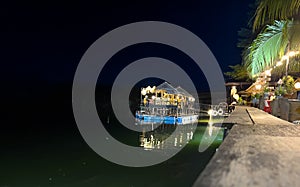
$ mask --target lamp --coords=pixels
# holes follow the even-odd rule
[[[294,88],[298,90],[299,88],[300,90],[300,82],[296,82],[294,85]]]
[[[239,95],[238,94],[234,94],[233,97],[237,102],[239,99]]]
[[[149,85],[146,89],[146,92],[149,93],[151,89],[151,87]]]
[[[151,93],[154,93],[156,88],[154,85],[150,90]]]
[[[145,88],[142,88],[141,93],[142,95],[146,95],[147,92]]]
[[[288,60],[289,58],[289,56],[285,55],[282,57],[282,62],[284,60]]]
[[[270,70],[266,70],[265,73],[266,76],[271,76],[271,73],[272,69],[268,69]]]
[[[279,79],[277,83],[277,84],[282,85],[283,83],[282,79]]]
[[[290,51],[289,54],[290,57],[292,57],[296,55],[297,54],[299,54],[299,51]]]
[[[260,90],[262,86],[261,84],[256,84],[255,87],[256,90]]]
[[[232,86],[231,91],[231,95],[235,95],[237,92],[236,86]]]
[[[276,66],[280,66],[283,65],[282,61],[278,61],[276,65]]]

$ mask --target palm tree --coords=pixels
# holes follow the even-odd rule
[[[267,25],[265,29],[260,33],[259,33],[257,37],[251,44],[248,48],[246,55],[244,57],[244,63],[248,70],[251,74],[253,76],[258,73],[264,71],[267,67],[271,67],[276,65],[277,60],[283,56],[287,47],[289,43],[289,39],[288,28],[290,24],[291,26],[291,21],[275,21],[273,25]]]
[[[272,23],[275,20],[286,20],[294,18],[299,16],[300,0],[262,0],[258,1],[258,6],[255,13],[253,24],[253,29],[254,31],[258,29],[263,27],[266,24]]]
[[[242,64],[239,64],[235,65],[231,66],[233,65],[228,66],[233,70],[228,72],[223,73],[231,79],[238,81],[247,81],[245,82],[251,81],[250,78],[249,74],[245,66],[241,65]]]
[[[276,65],[276,62],[285,54],[289,54],[289,51],[300,51],[300,16],[299,12],[300,6],[300,0],[257,0],[257,8],[255,12],[254,19],[250,20],[250,24],[254,23],[252,28],[253,36],[257,36],[247,48],[243,46],[249,40],[245,39],[241,40],[245,43],[238,43],[244,47],[243,56],[244,64],[252,76],[269,68]],[[286,60],[286,75],[288,70],[295,67],[294,65],[289,67],[289,56]],[[284,68],[276,68],[277,73],[282,73]],[[280,20],[282,21],[277,21],[276,19]],[[295,63],[295,60],[291,61]]]

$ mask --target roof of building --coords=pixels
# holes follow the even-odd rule
[[[170,84],[167,82],[165,82],[155,88],[158,90],[164,90],[169,94],[180,94],[184,96],[194,98],[194,97],[185,90],[179,86],[176,88],[175,88]]]

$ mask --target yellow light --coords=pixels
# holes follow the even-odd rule
[[[239,95],[238,94],[234,94],[233,97],[237,102],[239,99]]]
[[[267,70],[265,71],[265,75],[270,76],[271,76],[271,73],[272,69]]]
[[[150,90],[151,93],[154,93],[156,88],[154,85]]]
[[[282,57],[282,62],[284,60],[288,60],[289,58],[290,57],[286,55]]]
[[[213,111],[212,109],[208,110],[207,114],[208,113],[210,115],[212,115]]]
[[[283,65],[282,61],[278,61],[276,65],[276,66],[280,66]]]
[[[260,90],[262,86],[263,85],[258,84],[256,86],[255,84],[255,89],[258,90]]]
[[[142,95],[146,95],[146,91],[147,92],[145,88],[143,88],[141,92]]]
[[[300,89],[300,82],[296,82],[295,85],[294,84],[295,89]]]
[[[299,51],[294,52],[296,51],[290,51],[289,54],[290,57],[292,57],[296,55],[297,54],[299,54]]]
[[[151,89],[151,87],[149,85],[146,89],[146,92],[149,93]]]
[[[232,86],[231,91],[231,95],[233,95],[237,93],[237,91],[236,86]]]

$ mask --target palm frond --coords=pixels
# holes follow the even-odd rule
[[[260,28],[267,23],[272,22],[274,21],[272,20],[285,20],[289,19],[295,15],[297,15],[299,11],[300,5],[300,0],[260,0],[260,2],[255,13],[255,15],[253,23],[253,31],[254,31]]]
[[[254,75],[264,70],[268,67],[275,65],[277,59],[284,55],[285,50],[288,44],[288,26],[290,23],[290,21],[275,21],[273,25],[267,25],[266,27],[251,44],[248,49],[248,55],[246,55],[244,61],[247,68],[250,73]]]
[[[250,77],[248,72],[245,66],[244,66],[240,64],[236,64],[238,65],[232,65],[234,66],[230,65],[229,67],[232,71],[227,72],[223,73],[230,78],[234,80],[241,81],[250,81]]]

